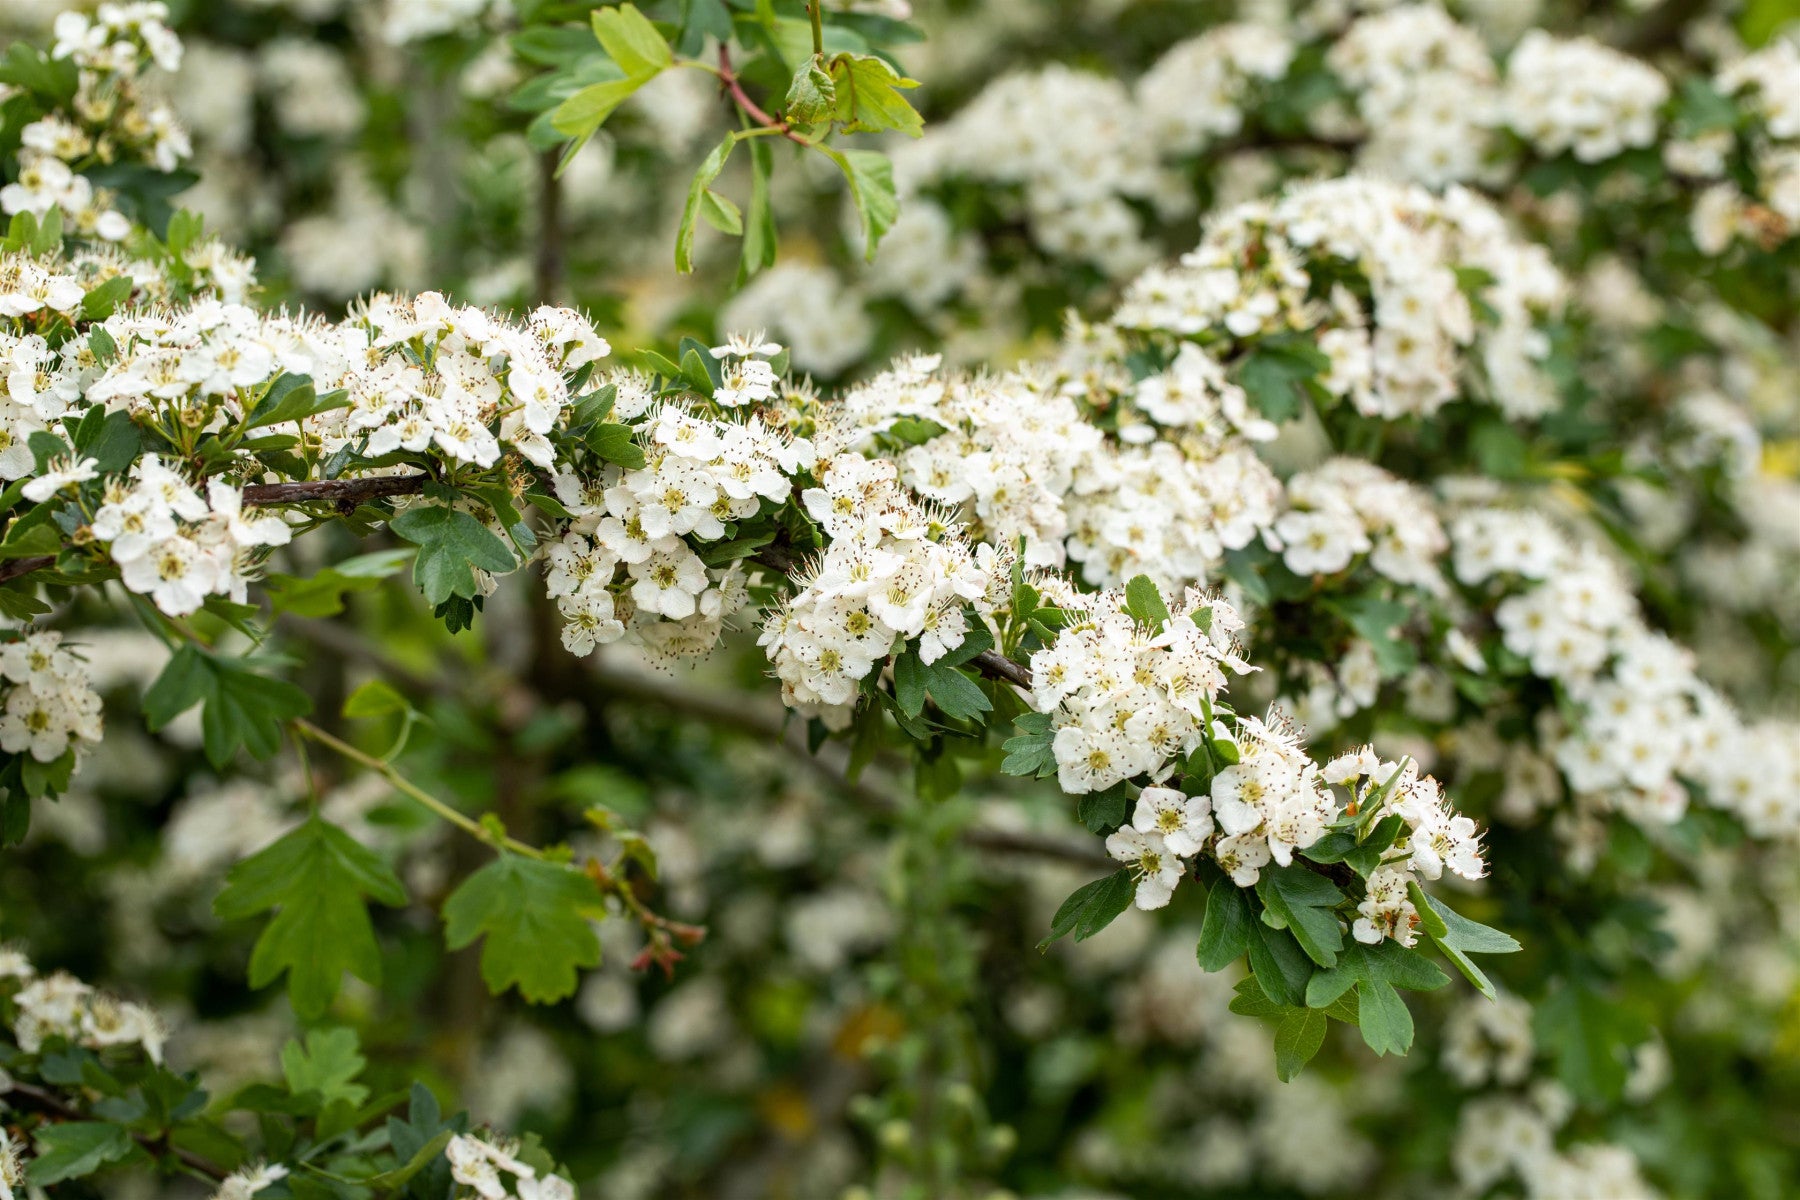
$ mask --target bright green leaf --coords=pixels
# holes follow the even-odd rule
[[[290,1039],[284,1046],[280,1056],[284,1077],[291,1093],[297,1095],[309,1092],[318,1094],[325,1105],[344,1100],[353,1106],[362,1104],[369,1095],[368,1087],[354,1082],[366,1064],[366,1059],[359,1053],[359,1039],[353,1028],[335,1027],[310,1031],[303,1046],[298,1040]]]
[[[444,907],[447,944],[457,950],[485,935],[481,956],[481,972],[490,990],[497,994],[514,985],[529,1002],[542,1003],[561,999],[575,992],[578,968],[594,967],[600,960],[600,944],[589,922],[602,916],[600,891],[592,878],[574,867],[505,853],[470,877],[450,896]]]
[[[851,150],[840,151],[820,145],[820,150],[837,164],[848,182],[852,198],[860,218],[867,262],[873,261],[879,241],[892,226],[898,214],[899,204],[890,159],[875,151]]]
[[[692,252],[696,220],[701,210],[703,199],[721,172],[738,140],[736,134],[728,134],[704,159],[692,178],[676,238],[675,259],[677,270],[685,275],[693,270]]]
[[[286,970],[290,997],[297,1014],[309,1019],[322,1014],[335,996],[345,970],[372,984],[381,979],[381,957],[364,898],[397,907],[407,903],[405,888],[384,860],[339,828],[315,816],[263,850],[237,864],[228,875],[225,890],[214,900],[214,911],[225,920],[243,919],[274,908],[276,915],[257,940],[249,967],[250,986],[262,988]]]
[[[616,7],[596,9],[592,14],[592,26],[596,37],[605,51],[628,77],[641,76],[649,77],[670,66],[673,60],[670,48],[653,24],[632,4],[626,3]]]

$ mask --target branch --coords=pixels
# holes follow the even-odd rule
[[[371,499],[421,494],[431,477],[423,472],[405,475],[365,477],[352,479],[321,480],[249,485],[243,489],[243,500],[246,505],[264,506],[334,501],[342,512],[351,512],[358,505]]]
[[[0,1092],[0,1099],[17,1108],[19,1097],[28,1101],[31,1108],[62,1121],[89,1121],[91,1117],[65,1102],[53,1092],[34,1085],[13,1080],[5,1090]],[[168,1144],[165,1138],[133,1133],[132,1137],[147,1151],[153,1154],[169,1154],[186,1167],[216,1181],[224,1181],[229,1173],[208,1160],[190,1152]]]

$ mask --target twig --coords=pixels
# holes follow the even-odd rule
[[[752,121],[763,128],[771,130],[802,146],[811,147],[813,142],[795,133],[788,122],[776,120],[753,101],[743,89],[738,77],[733,70],[728,47],[721,43],[718,53],[719,61],[718,76],[737,105]]]
[[[411,782],[389,763],[370,755],[303,719],[296,719],[291,723],[295,732],[380,775],[397,790],[482,842],[535,859],[542,859],[546,856],[540,849],[507,836],[497,836],[480,823]]]

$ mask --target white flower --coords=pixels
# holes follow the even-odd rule
[[[1160,834],[1142,832],[1136,828],[1126,827],[1110,835],[1106,842],[1106,850],[1116,860],[1126,864],[1136,880],[1135,903],[1139,909],[1152,910],[1166,906],[1184,873],[1182,864]]]
[[[1170,851],[1185,858],[1199,853],[1213,829],[1210,797],[1202,795],[1189,797],[1175,789],[1163,787],[1146,787],[1140,794],[1132,821],[1133,827],[1140,832],[1160,834]]]
[[[97,477],[97,460],[93,458],[76,459],[72,457],[50,459],[45,473],[26,484],[22,492],[25,498],[35,503],[41,503],[71,485],[91,480]]]

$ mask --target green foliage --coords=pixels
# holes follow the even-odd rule
[[[1210,886],[1200,937],[1196,950],[1198,964],[1209,973],[1221,970],[1244,955],[1250,948],[1255,919],[1248,893],[1224,877]]]
[[[1082,941],[1101,931],[1130,906],[1134,891],[1134,885],[1129,871],[1122,869],[1082,886],[1065,899],[1053,918],[1050,932],[1037,946],[1041,952],[1064,936],[1072,933],[1075,941]]]
[[[1630,1007],[1613,1002],[1592,985],[1576,980],[1566,980],[1535,1007],[1533,1028],[1538,1044],[1552,1056],[1558,1079],[1581,1104],[1598,1107],[1616,1100],[1622,1092],[1630,1070],[1632,1049],[1649,1037],[1649,1030],[1641,1016]]]
[[[283,1075],[291,1092],[297,1096],[309,1093],[317,1095],[322,1106],[341,1102],[359,1106],[368,1098],[369,1088],[355,1081],[366,1065],[366,1060],[360,1052],[358,1035],[346,1026],[311,1030],[303,1043],[290,1039],[283,1048],[280,1058]]]
[[[1056,764],[1053,752],[1054,733],[1051,727],[1051,716],[1028,711],[1015,719],[1015,726],[1020,732],[1002,744],[1006,755],[1001,765],[1002,772],[1008,775],[1044,778],[1056,774]]]
[[[45,1126],[36,1133],[37,1153],[28,1165],[27,1179],[33,1186],[42,1187],[91,1175],[107,1164],[119,1161],[132,1153],[135,1146],[126,1128],[113,1122],[70,1121]]]
[[[266,579],[265,588],[274,612],[314,618],[331,617],[343,612],[347,594],[373,591],[399,571],[414,556],[412,550],[401,548],[351,557],[304,578],[273,572]]]
[[[604,915],[595,880],[575,867],[504,853],[463,882],[445,903],[446,939],[452,949],[460,949],[485,936],[481,957],[482,977],[496,995],[513,985],[532,1003],[550,1003],[574,993],[578,968],[591,968],[600,962],[600,945],[589,923]]]
[[[702,211],[704,202],[709,196],[717,206],[728,203],[711,190],[711,185],[718,177],[738,140],[736,134],[727,136],[712,150],[693,176],[678,230],[675,249],[676,269],[684,274],[693,271],[692,250],[696,220]]]
[[[1344,947],[1335,966],[1312,976],[1304,992],[1306,1006],[1325,1009],[1355,987],[1361,1028],[1365,1043],[1379,1055],[1408,1052],[1415,1032],[1411,1015],[1396,989],[1433,990],[1448,982],[1448,977],[1428,959],[1389,940],[1369,947],[1355,941]]]
[[[508,572],[518,565],[506,544],[472,515],[443,505],[428,504],[409,509],[389,523],[393,533],[420,547],[414,562],[414,579],[431,605],[442,605],[453,596],[469,599],[479,594],[475,571]]]
[[[280,747],[285,723],[310,711],[311,703],[305,692],[291,683],[262,674],[256,668],[257,660],[226,658],[188,643],[176,652],[144,697],[144,715],[151,731],[159,730],[196,703],[202,704],[203,744],[207,758],[216,767],[226,766],[241,746],[257,759],[271,758]]]
[[[273,844],[233,867],[213,909],[227,920],[243,919],[274,908],[276,914],[257,940],[249,967],[250,986],[264,987],[286,970],[288,991],[296,1012],[306,1019],[322,1015],[336,994],[344,970],[372,984],[380,983],[382,962],[365,902],[369,897],[394,907],[406,904],[405,889],[385,861],[339,828],[315,815]]]
[[[839,54],[829,61],[827,69],[832,86],[829,101],[834,107],[834,118],[844,132],[877,132],[896,130],[914,138],[922,136],[923,120],[900,91],[918,87],[918,81],[901,76],[886,60],[873,55]]]
[[[837,150],[819,147],[837,165],[847,181],[852,199],[860,220],[866,260],[873,261],[879,242],[897,219],[899,207],[891,162],[879,152],[859,150]]]
[[[1257,895],[1264,903],[1263,922],[1272,928],[1290,930],[1301,947],[1314,962],[1325,969],[1334,966],[1343,943],[1341,927],[1334,909],[1346,899],[1343,892],[1328,880],[1297,864],[1285,868],[1271,864],[1262,870],[1256,886]]]
[[[1497,992],[1486,974],[1470,959],[1469,954],[1504,954],[1520,951],[1520,944],[1508,934],[1465,918],[1434,897],[1424,892],[1416,883],[1409,883],[1410,897],[1421,919],[1421,927],[1435,945],[1483,995],[1493,1001]]]
[[[1253,406],[1266,418],[1279,423],[1297,418],[1308,396],[1322,390],[1316,382],[1318,376],[1329,370],[1330,361],[1311,339],[1298,335],[1278,335],[1257,340],[1231,370],[1231,379],[1245,390]]]
[[[1125,589],[1126,602],[1122,610],[1141,626],[1159,633],[1170,619],[1170,613],[1155,583],[1146,576],[1138,575],[1129,580]]]

